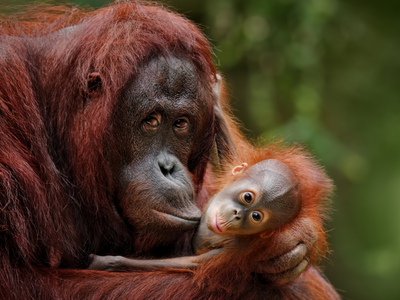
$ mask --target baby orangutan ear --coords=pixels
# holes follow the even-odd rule
[[[232,174],[235,175],[242,173],[247,166],[248,168],[248,164],[246,163],[242,163],[241,165],[237,166],[234,167],[232,171]]]
[[[88,93],[90,97],[96,97],[100,95],[101,93],[102,85],[102,81],[100,73],[96,72],[93,72],[88,75],[87,81],[87,85]]]

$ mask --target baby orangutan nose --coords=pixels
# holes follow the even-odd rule
[[[239,220],[243,218],[243,211],[240,209],[234,209],[234,213],[235,219]]]

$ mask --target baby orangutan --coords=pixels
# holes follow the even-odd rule
[[[248,168],[247,163],[234,167],[232,171],[235,181],[222,190],[210,200],[201,219],[199,228],[192,241],[193,248],[197,254],[207,249],[220,247],[219,243],[223,242],[225,236],[249,235],[258,233],[267,234],[289,222],[296,217],[301,207],[301,199],[296,178],[287,165],[275,159],[269,159],[260,162]]]
[[[94,256],[89,268],[93,270],[118,271],[126,271],[140,269],[144,270],[166,268],[195,268],[197,263],[210,257],[220,252],[225,243],[236,237],[259,234],[265,236],[273,233],[273,230],[277,229],[291,221],[297,216],[301,208],[301,197],[297,180],[294,174],[286,164],[276,159],[267,159],[248,167],[247,162],[233,168],[232,173],[234,181],[218,193],[210,200],[200,221],[200,225],[192,240],[193,251],[200,256],[193,256],[154,260],[147,260],[131,259],[119,256]]]

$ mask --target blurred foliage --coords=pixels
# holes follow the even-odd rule
[[[342,294],[344,299],[385,300],[400,299],[400,256],[400,157],[397,152],[400,145],[400,84],[400,61],[397,57],[400,49],[400,39],[398,33],[400,20],[398,16],[399,2],[388,0],[375,1],[371,0],[267,0],[171,0],[164,2],[200,25],[215,47],[215,62],[227,80],[235,115],[243,122],[246,134],[251,138],[268,140],[283,138],[289,142],[299,142],[307,145],[325,167],[338,186],[334,197],[332,220],[328,225],[333,254],[329,256],[325,273]],[[76,4],[98,7],[108,2],[104,0],[74,0]],[[1,0],[6,4],[21,4],[27,2],[20,0]]]

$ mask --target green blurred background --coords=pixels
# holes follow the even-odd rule
[[[328,223],[329,239],[333,252],[326,261],[325,274],[345,299],[383,300],[400,299],[400,217],[400,157],[397,150],[400,146],[400,54],[400,2],[388,0],[229,0],[171,0],[163,2],[199,24],[214,46],[215,63],[227,80],[235,113],[246,129],[245,134],[254,139],[262,138],[267,140],[282,138],[289,142],[297,141],[307,145],[325,167],[329,175],[334,179],[337,188],[333,203],[332,221]],[[99,7],[110,2],[106,0],[71,0],[75,4]],[[2,0],[2,4],[22,4],[28,1]]]

